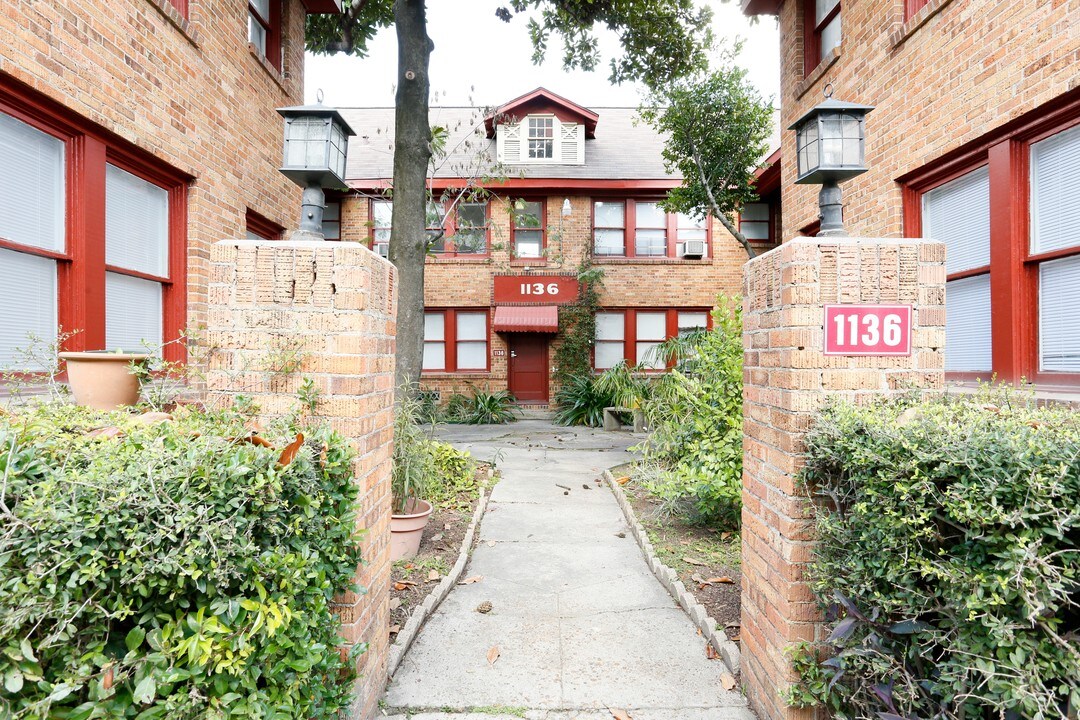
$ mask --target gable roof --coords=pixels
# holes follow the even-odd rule
[[[603,132],[585,142],[585,165],[573,165],[525,163],[508,165],[509,180],[521,177],[533,180],[656,180],[674,186],[681,182],[681,174],[666,172],[662,155],[666,139],[646,123],[638,121],[638,109],[630,107],[599,107],[605,120]],[[393,136],[395,121],[393,107],[338,109],[358,135],[349,139],[346,179],[351,186],[358,189],[382,187],[393,177]],[[485,165],[490,168],[496,156],[495,140],[487,136],[485,131],[486,109],[475,107],[448,107],[432,106],[429,113],[429,123],[447,128],[447,156],[434,173],[435,179],[450,179],[479,174],[474,172],[478,157],[486,157]]]
[[[555,113],[562,121],[575,120],[584,124],[587,138],[594,138],[599,115],[593,111],[577,104],[542,87],[541,86],[498,107],[484,119],[488,138],[494,137],[496,125],[503,121],[504,117],[522,118],[530,112],[538,112]]]

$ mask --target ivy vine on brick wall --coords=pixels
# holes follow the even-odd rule
[[[595,315],[600,309],[599,297],[603,286],[603,270],[593,266],[591,257],[587,254],[578,266],[579,296],[574,302],[559,306],[560,343],[555,350],[555,368],[554,377],[557,385],[562,386],[575,377],[592,375],[592,351],[596,336]]]

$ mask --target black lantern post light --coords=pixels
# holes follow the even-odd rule
[[[283,108],[276,110],[284,119],[284,158],[281,172],[303,189],[300,230],[292,239],[323,240],[322,221],[325,204],[324,189],[348,190],[345,179],[348,138],[356,134],[337,110],[323,105],[321,89],[316,104]]]
[[[795,182],[801,184],[822,184],[819,196],[820,222],[819,236],[847,236],[843,226],[841,192],[838,183],[866,172],[865,159],[865,117],[874,107],[832,99],[832,84],[825,87],[825,100],[807,112],[788,129],[796,131],[797,166],[798,176]]]

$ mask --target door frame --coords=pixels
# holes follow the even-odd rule
[[[550,336],[545,333],[507,333],[507,387],[509,392],[515,396],[515,400],[520,404],[545,403],[549,404],[551,400],[550,393]],[[538,400],[519,399],[512,386],[514,374],[514,341],[522,336],[534,337],[542,341],[542,360],[543,372],[541,372],[543,399]]]

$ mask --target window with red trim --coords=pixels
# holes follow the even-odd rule
[[[282,226],[268,219],[264,216],[249,208],[246,210],[246,233],[247,239],[264,240],[279,240],[283,237],[284,229]]]
[[[188,0],[168,0],[172,6],[176,9],[181,16],[186,19],[188,16]]]
[[[979,143],[937,167],[928,167],[905,180],[905,232],[944,241],[947,248],[946,336],[946,371],[952,379],[989,378],[994,375],[1009,382],[1025,379],[1051,384],[1080,384],[1080,328],[1075,321],[1076,308],[1080,306],[1080,189],[1075,168],[1080,167],[1080,100],[1078,96],[1061,111],[1036,111],[1018,122],[1009,134]]]
[[[514,258],[523,259],[543,258],[546,246],[546,203],[543,199],[535,200],[528,200],[520,199],[513,202],[512,207],[511,240]]]
[[[928,4],[929,0],[905,0],[905,20],[912,18],[918,11]]]
[[[841,0],[805,0],[804,9],[804,43],[805,57],[804,62],[805,74],[809,75],[833,49],[841,44]]]
[[[476,256],[480,257],[489,255],[490,205],[486,200],[456,201],[448,198],[445,202],[429,201],[427,207],[426,224],[429,241],[429,252],[439,257]],[[391,200],[371,200],[371,234],[372,248],[387,257],[393,205]],[[383,254],[383,248],[387,248],[387,254]]]
[[[18,348],[27,348],[31,335],[51,343],[60,329],[76,333],[64,347],[71,350],[124,349],[138,351],[178,338],[186,318],[186,184],[176,172],[89,130],[90,124],[80,118],[75,123],[60,115],[51,102],[29,95],[8,95],[0,90],[0,305],[6,309],[0,318],[0,365],[19,364]],[[167,360],[183,360],[183,349],[174,345],[164,348]]]
[[[426,372],[487,372],[490,368],[488,348],[489,344],[489,314],[487,309],[427,309],[425,315],[424,351],[422,369]]]
[[[281,41],[281,0],[248,0],[248,41],[259,55],[269,61],[271,65],[280,71],[282,64]]]
[[[775,243],[775,233],[773,228],[774,208],[769,202],[746,203],[741,207],[739,215],[739,229],[748,240],[754,242]]]
[[[657,200],[605,200],[593,202],[593,224],[594,254],[599,257],[654,258],[707,257],[711,234],[707,218],[698,219],[682,214],[665,213]],[[705,253],[701,254],[687,249],[686,243],[693,240],[703,240]]]
[[[636,365],[648,370],[661,370],[665,368],[664,362],[658,355],[657,346],[669,339],[711,327],[711,317],[708,310],[691,308],[640,308],[638,309],[612,310],[597,313],[595,317],[596,327],[594,350],[594,368],[599,371],[606,370],[622,362],[632,366]]]

